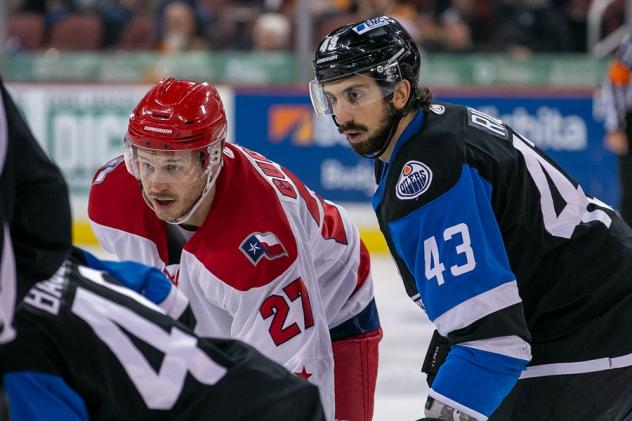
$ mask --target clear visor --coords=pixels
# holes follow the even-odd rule
[[[363,107],[375,102],[382,101],[393,93],[393,89],[396,82],[402,80],[399,66],[396,62],[391,64],[385,63],[362,73],[350,73],[348,77],[340,79],[324,80],[319,81],[315,79],[309,82],[310,99],[317,115],[321,116],[334,115],[340,112],[341,107],[350,107],[354,108]],[[387,82],[387,84],[378,85],[378,79]]]
[[[208,178],[212,171],[221,164],[221,141],[202,149],[190,150],[159,150],[143,148],[132,144],[126,137],[125,141],[124,158],[127,169],[134,177],[143,182],[162,183],[175,185],[193,182]]]

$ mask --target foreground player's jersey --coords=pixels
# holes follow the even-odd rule
[[[73,420],[218,420],[285,419],[324,420],[316,387],[304,381],[239,341],[207,338],[199,339],[185,326],[166,316],[161,309],[141,296],[121,286],[105,273],[67,262],[51,279],[36,284],[17,309],[15,319],[16,339],[0,348],[0,373],[4,375],[3,386],[8,396],[11,415],[20,420],[56,419]]]
[[[259,154],[234,145],[227,145],[224,151],[224,165],[217,182],[214,203],[204,223],[180,249],[171,236],[167,224],[159,220],[143,200],[138,182],[127,171],[121,159],[115,160],[95,174],[90,196],[89,215],[95,233],[105,249],[123,259],[135,260],[161,269],[170,274],[188,297],[197,319],[197,334],[238,338],[250,344],[291,371],[307,378],[320,386],[326,412],[333,417],[333,362],[329,329],[339,327],[371,305],[373,297],[368,254],[344,209],[319,197],[305,187],[293,174]],[[376,316],[371,330],[378,328]]]
[[[71,243],[70,232],[71,228],[70,207],[66,185],[60,170],[50,160],[31,132],[23,117],[0,78],[0,232],[0,264],[0,343],[11,340],[14,335],[11,325],[14,306],[30,289],[37,281],[50,277],[64,260]]]
[[[632,364],[632,232],[609,206],[587,195],[578,184],[528,140],[497,119],[470,108],[445,104],[433,104],[428,113],[419,112],[399,140],[388,164],[377,163],[376,172],[379,183],[373,202],[380,225],[403,278],[408,294],[422,306],[441,334],[448,337],[453,347],[432,386],[431,395],[484,418],[493,411],[518,378],[592,371]]]

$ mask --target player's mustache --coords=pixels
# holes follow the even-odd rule
[[[368,129],[366,126],[353,123],[349,123],[338,126],[338,129],[339,133],[343,134],[348,131],[367,131]]]
[[[156,200],[172,200],[174,199],[171,195],[162,193],[157,193],[155,194],[149,194],[148,196],[153,199]]]

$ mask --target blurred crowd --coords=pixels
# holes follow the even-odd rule
[[[9,35],[6,48],[9,52],[16,52],[54,48],[69,50],[113,49],[169,51],[204,50],[239,50],[280,51],[293,49],[295,42],[297,0],[9,0]],[[386,14],[396,17],[406,27],[422,49],[431,52],[504,52],[525,56],[533,52],[586,52],[587,14],[592,0],[309,0],[314,22],[314,43],[333,28],[345,23]],[[617,0],[610,4],[603,17],[601,31],[603,37],[622,24],[624,0]]]

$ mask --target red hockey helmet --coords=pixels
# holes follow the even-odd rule
[[[141,100],[130,115],[127,135],[125,139],[125,159],[128,171],[137,178],[140,178],[136,157],[136,149],[141,148],[156,152],[201,151],[206,173],[220,164],[226,133],[226,116],[221,99],[216,89],[212,84],[166,78],[153,87]]]
[[[124,156],[127,170],[140,181],[143,187],[143,197],[150,208],[157,212],[157,208],[145,189],[158,186],[165,189],[174,189],[201,188],[194,199],[180,215],[170,215],[166,222],[177,224],[188,221],[205,199],[220,174],[227,122],[222,102],[216,88],[211,84],[167,78],[159,82],[143,97],[130,116],[125,142]]]

